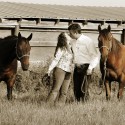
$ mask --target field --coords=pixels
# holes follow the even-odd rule
[[[68,92],[68,94],[67,101],[65,106],[64,107],[56,106],[51,106],[46,103],[46,99],[52,85],[52,80],[50,86],[46,86],[46,85],[42,83],[41,79],[45,73],[48,67],[49,62],[50,60],[46,62],[48,63],[38,65],[38,66],[34,65],[30,66],[29,71],[24,72],[19,68],[18,70],[17,77],[13,92],[14,99],[12,101],[8,101],[6,97],[6,86],[4,82],[1,82],[0,87],[0,125],[124,125],[125,123],[125,94],[122,101],[118,101],[117,98],[117,93],[118,87],[117,83],[112,83],[112,96],[110,101],[106,101],[105,97],[105,93],[104,88],[99,96],[98,93],[99,91],[97,85],[98,85],[98,81],[100,76],[98,70],[97,72],[93,74],[89,89],[90,97],[88,101],[84,103],[78,103],[74,101],[72,81]]]

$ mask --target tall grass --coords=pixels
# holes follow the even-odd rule
[[[124,125],[125,123],[125,96],[122,101],[118,101],[117,98],[117,90],[118,88],[116,84],[117,89],[114,92],[112,89],[112,96],[110,101],[106,101],[105,96],[105,92],[103,89],[102,94],[98,95],[97,86],[99,78],[99,76],[98,72],[94,73],[93,78],[92,76],[92,81],[89,88],[90,98],[87,102],[83,103],[82,102],[78,103],[74,101],[73,90],[72,82],[71,84],[68,93],[67,101],[66,105],[62,107],[58,106],[51,106],[46,103],[46,99],[52,85],[52,80],[49,87],[44,85],[41,80],[41,79],[47,70],[50,60],[48,60],[47,63],[38,65],[32,65],[30,66],[30,70],[26,72],[24,72],[20,69],[18,70],[17,77],[13,92],[14,98],[12,101],[8,101],[6,97],[6,85],[2,82],[0,86],[0,125]],[[113,86],[117,83],[113,83],[113,85],[111,86]]]

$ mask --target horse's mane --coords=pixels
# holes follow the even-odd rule
[[[5,58],[10,59],[13,54],[14,52],[15,54],[15,49],[18,38],[17,36],[8,36],[4,38],[0,38],[0,58],[3,58],[1,59]]]
[[[116,53],[120,50],[118,49],[122,49],[121,48],[122,43],[113,37],[112,40],[112,51],[116,52]]]
[[[107,29],[103,29],[101,32],[101,34],[104,35],[102,36],[106,38],[107,37],[109,33]]]
[[[18,38],[17,36],[10,36],[12,35],[5,37],[4,38],[0,38],[0,46],[4,46],[7,45],[8,47],[8,43],[11,47],[11,45],[15,45],[16,42]]]
[[[9,40],[9,41],[13,40],[17,40],[18,37],[14,35],[12,37],[11,35],[3,38],[6,42],[7,41]]]

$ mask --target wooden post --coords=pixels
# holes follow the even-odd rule
[[[102,21],[101,23],[101,27],[103,25],[105,25],[105,21]]]
[[[68,22],[68,26],[72,24],[73,24],[73,20],[71,20]]]
[[[118,27],[122,25],[122,21],[118,21],[117,25]]]
[[[22,18],[19,18],[17,21],[18,24],[21,25]]]
[[[0,18],[0,23],[2,23],[2,18]]]
[[[19,30],[19,25],[15,25],[15,28],[11,30],[11,35],[15,35],[18,36]]]
[[[123,29],[122,32],[121,38],[121,42],[125,45],[125,29]]]
[[[54,26],[55,25],[59,24],[60,20],[61,19],[59,19],[55,20]]]
[[[41,22],[41,18],[37,18],[39,19],[36,19],[36,25],[40,24]]]
[[[88,24],[88,21],[86,20],[85,19],[82,23],[83,26]]]

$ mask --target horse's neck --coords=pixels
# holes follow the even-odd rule
[[[3,44],[4,47],[2,48],[1,46],[0,50],[1,54],[0,55],[1,60],[0,63],[3,64],[7,65],[8,64],[12,62],[16,57],[16,48],[15,50],[16,45],[16,41],[9,41]],[[11,42],[12,42],[12,44],[8,43]]]
[[[117,39],[113,38],[112,43],[112,51],[116,53],[119,51],[122,45],[122,43],[120,43]]]

